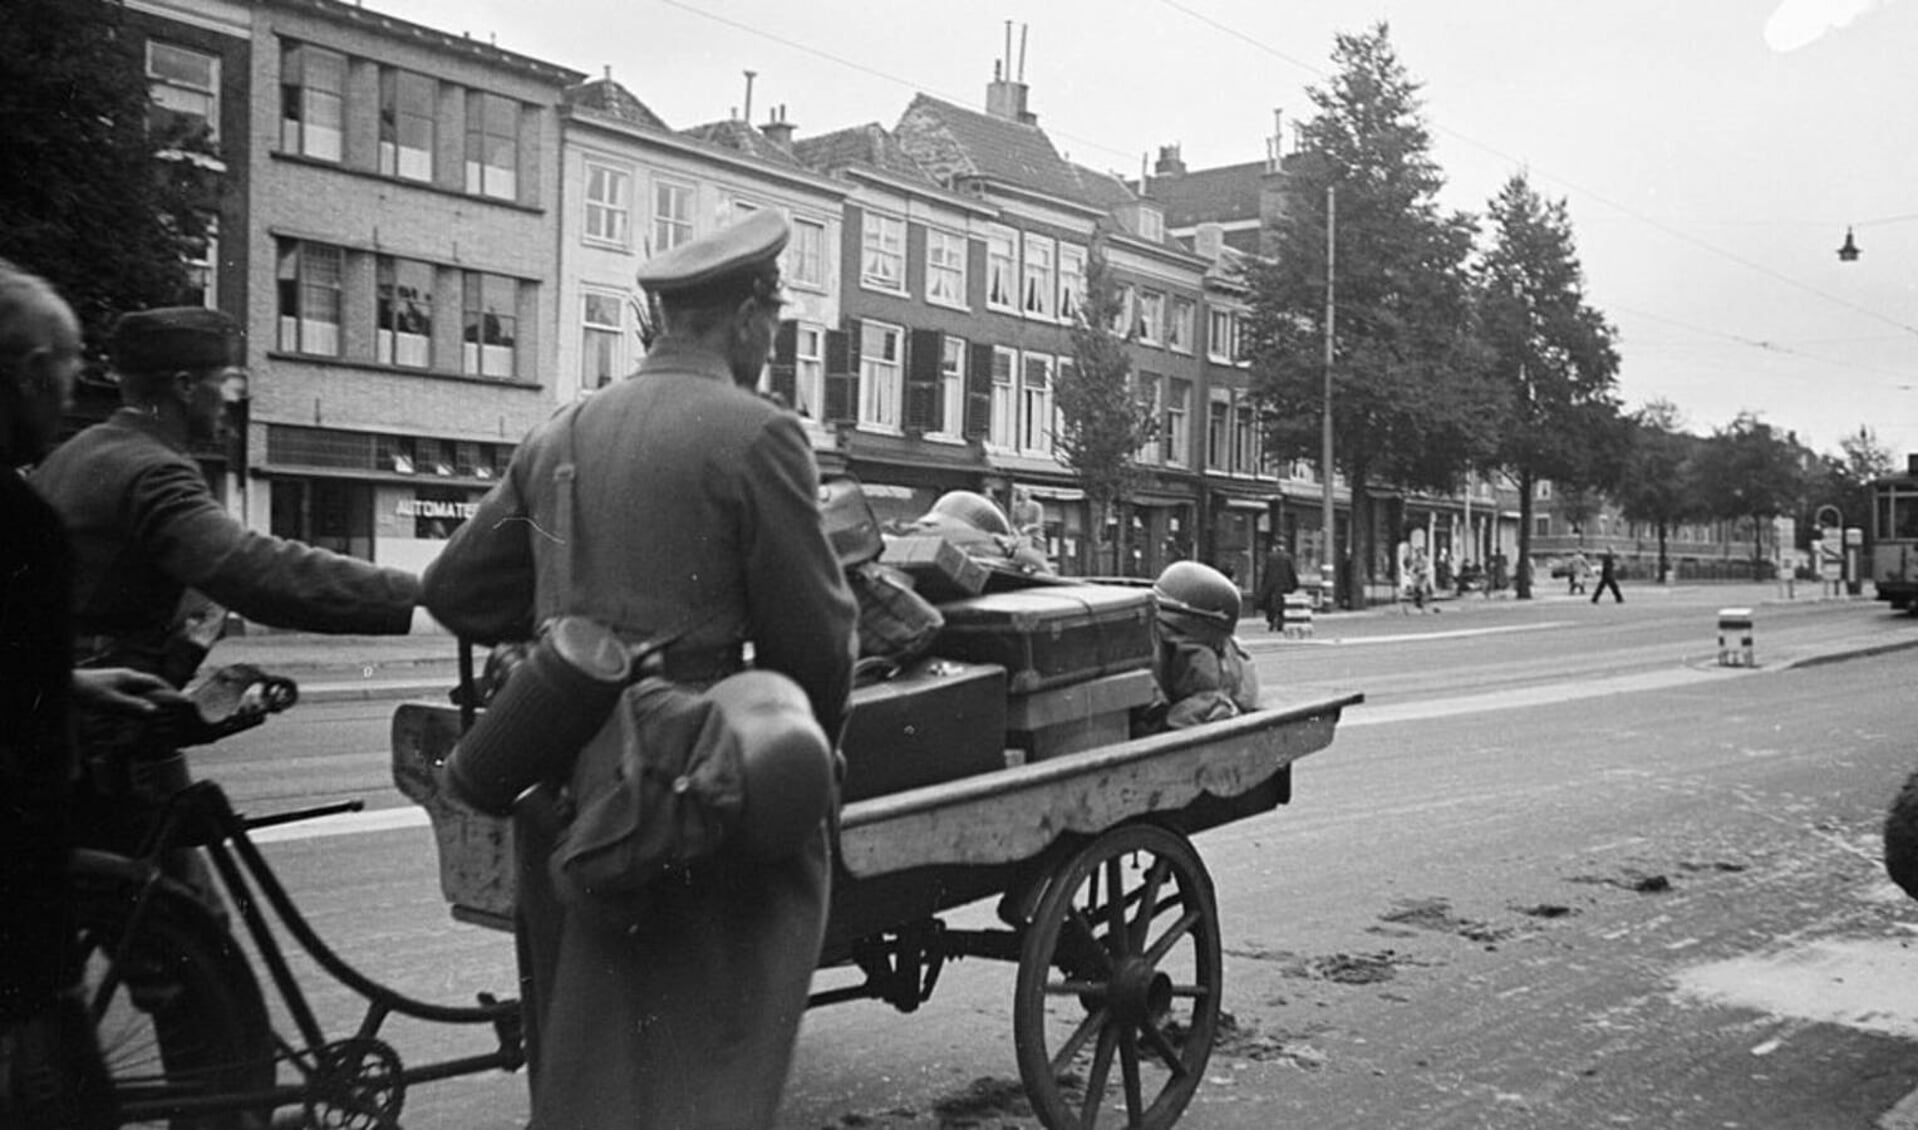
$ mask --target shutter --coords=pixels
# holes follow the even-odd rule
[[[774,348],[769,380],[771,390],[788,408],[798,409],[796,365],[797,321],[789,319],[780,322],[774,341]]]
[[[856,423],[858,415],[860,323],[858,319],[847,317],[843,331],[827,331],[826,354],[827,365],[824,418],[827,423]]]
[[[908,334],[904,419],[905,428],[923,433],[941,431],[941,373],[943,366],[943,335],[939,330],[913,329]]]
[[[968,439],[984,439],[990,431],[992,379],[994,348],[989,344],[979,343],[971,346],[966,381],[965,417],[963,435]]]

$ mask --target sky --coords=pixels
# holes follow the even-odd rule
[[[979,108],[1010,31],[1012,63],[1030,87],[1029,106],[1056,146],[1077,162],[1135,177],[1147,156],[1176,143],[1189,169],[1261,160],[1278,109],[1288,121],[1313,114],[1306,89],[1329,81],[1334,36],[1386,22],[1401,63],[1421,89],[1448,208],[1478,213],[1515,172],[1569,208],[1590,302],[1618,329],[1618,392],[1628,410],[1659,398],[1675,403],[1688,430],[1707,435],[1746,411],[1832,455],[1842,438],[1868,427],[1899,467],[1918,447],[1918,68],[1918,0],[1287,0],[1001,0],[996,6],[955,0],[539,0],[363,0],[368,7],[597,76],[609,72],[676,129],[724,118],[743,107],[751,69],[753,122],[781,103],[802,137],[871,121],[891,127],[917,91]],[[1846,264],[1835,253],[1849,226],[1862,255]]]

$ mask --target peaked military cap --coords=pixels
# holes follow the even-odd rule
[[[778,270],[776,260],[790,238],[790,227],[778,213],[764,208],[723,229],[655,256],[640,267],[636,278],[640,285],[665,299],[691,295],[695,292],[763,288],[767,294],[777,287]]]
[[[121,371],[138,373],[223,367],[233,363],[237,330],[234,320],[221,312],[198,307],[171,307],[126,313],[117,320],[110,334],[109,349],[113,366]]]

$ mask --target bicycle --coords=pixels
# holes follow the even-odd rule
[[[519,1001],[480,993],[476,1005],[437,1004],[412,998],[359,972],[318,937],[249,835],[253,830],[361,810],[362,801],[350,800],[260,817],[241,816],[215,781],[196,781],[172,791],[140,850],[130,857],[90,849],[76,853],[78,938],[90,1008],[121,1108],[123,1125],[166,1124],[174,1130],[251,1130],[268,1125],[275,1111],[298,1106],[304,1125],[329,1130],[397,1130],[408,1086],[493,1069],[516,1071],[526,1060]],[[233,709],[205,714],[206,700],[176,704],[142,735],[147,745],[177,750],[210,743],[257,725],[297,701],[296,684],[249,668],[227,668],[207,684],[245,682],[245,692],[221,696]],[[395,1014],[434,1023],[492,1025],[499,1047],[487,1053],[409,1067],[379,1033],[384,1020]],[[287,951],[268,916],[332,978],[366,1001],[366,1012],[351,1036],[327,1035],[287,961]],[[163,861],[183,848],[203,848],[227,905],[243,924],[294,1031],[275,1031],[256,972],[220,908],[167,871]]]

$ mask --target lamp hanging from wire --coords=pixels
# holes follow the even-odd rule
[[[1847,263],[1856,261],[1861,253],[1855,242],[1852,228],[1848,226],[1844,242],[1836,252],[1840,260]]]

